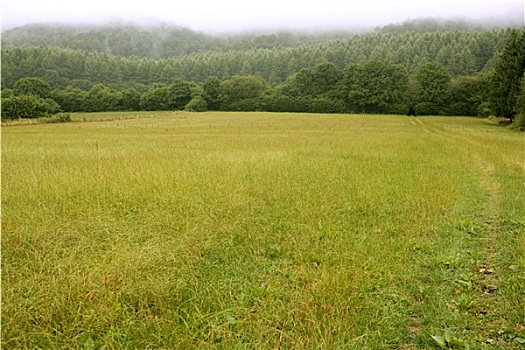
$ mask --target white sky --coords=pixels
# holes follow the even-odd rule
[[[361,26],[374,26],[400,22],[409,19],[424,17],[435,17],[483,19],[492,18],[517,23],[524,23],[524,0],[465,0],[461,1],[445,0],[438,1],[410,0],[262,0],[255,1],[243,0],[104,0],[2,0],[3,30],[30,23],[55,22],[78,23],[97,23],[111,20],[141,22],[148,23],[158,21],[171,22],[197,30],[215,32],[261,29],[328,29]]]

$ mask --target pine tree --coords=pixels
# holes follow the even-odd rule
[[[510,35],[509,39],[500,56],[495,68],[490,87],[491,93],[490,99],[497,116],[507,118],[511,121],[516,117],[516,110],[515,106],[520,90],[520,80],[525,70],[525,29],[520,32],[513,30]]]

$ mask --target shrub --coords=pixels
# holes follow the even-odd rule
[[[525,131],[525,113],[519,113],[515,118],[512,125],[521,131]]]
[[[226,110],[237,111],[256,111],[261,110],[262,105],[261,104],[261,99],[257,98],[248,98],[246,99],[245,99],[230,103],[227,107],[228,109]]]
[[[472,109],[475,108],[470,104],[466,102],[454,102],[449,105],[446,109],[446,113],[447,115],[456,116],[476,116],[477,112],[477,111]]]
[[[57,114],[52,116],[48,118],[47,117],[47,122],[50,123],[63,123],[70,122],[72,121],[70,113],[59,113]]]
[[[185,109],[185,110],[190,111],[199,112],[203,112],[207,110],[207,103],[204,99],[204,98],[200,96],[195,96],[191,101],[186,104]]]
[[[302,97],[293,97],[285,95],[273,94],[272,95],[264,96],[262,104],[262,109],[266,111],[275,112],[308,112],[309,108],[309,104],[307,99]]]
[[[45,99],[32,95],[23,95],[21,96],[16,96],[9,98],[2,98],[2,117],[5,119],[36,118],[46,117],[61,111],[60,106],[53,99]]]
[[[156,86],[147,92],[142,95],[140,99],[140,108],[144,110],[148,110],[152,111],[159,110],[169,110],[170,108],[168,101],[170,96],[170,91],[167,85],[160,85]]]
[[[434,103],[426,102],[422,102],[417,104],[416,103],[415,110],[416,114],[419,115],[438,115],[442,114],[442,112],[440,106]]]
[[[341,101],[332,99],[325,97],[321,97],[313,99],[309,102],[309,112],[314,113],[339,113],[344,112],[344,105]]]
[[[477,114],[480,118],[481,117],[487,118],[493,114],[492,111],[491,104],[488,102],[482,102],[477,108]]]
[[[26,77],[19,80],[15,83],[13,88],[14,94],[19,96],[26,95],[31,95],[42,98],[48,98],[51,92],[51,88],[47,82],[40,78],[34,77]]]

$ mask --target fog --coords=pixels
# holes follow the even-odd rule
[[[493,21],[514,26],[524,24],[524,0],[504,1],[463,1],[443,0],[439,1],[389,0],[354,1],[332,0],[315,1],[293,0],[267,0],[254,2],[234,0],[174,0],[155,0],[141,1],[107,0],[73,1],[69,0],[2,0],[2,28],[5,30],[31,23],[53,23],[96,24],[110,21],[131,22],[145,24],[164,22],[175,24],[210,33],[236,32],[250,30],[288,29],[295,30],[324,30],[374,27],[416,18],[427,17],[455,19],[460,18],[481,21]]]

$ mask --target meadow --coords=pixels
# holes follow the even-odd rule
[[[74,114],[72,123],[2,127],[2,349],[65,348],[108,349],[512,349],[525,347],[525,141],[523,133],[477,118],[247,113],[145,113]]]

